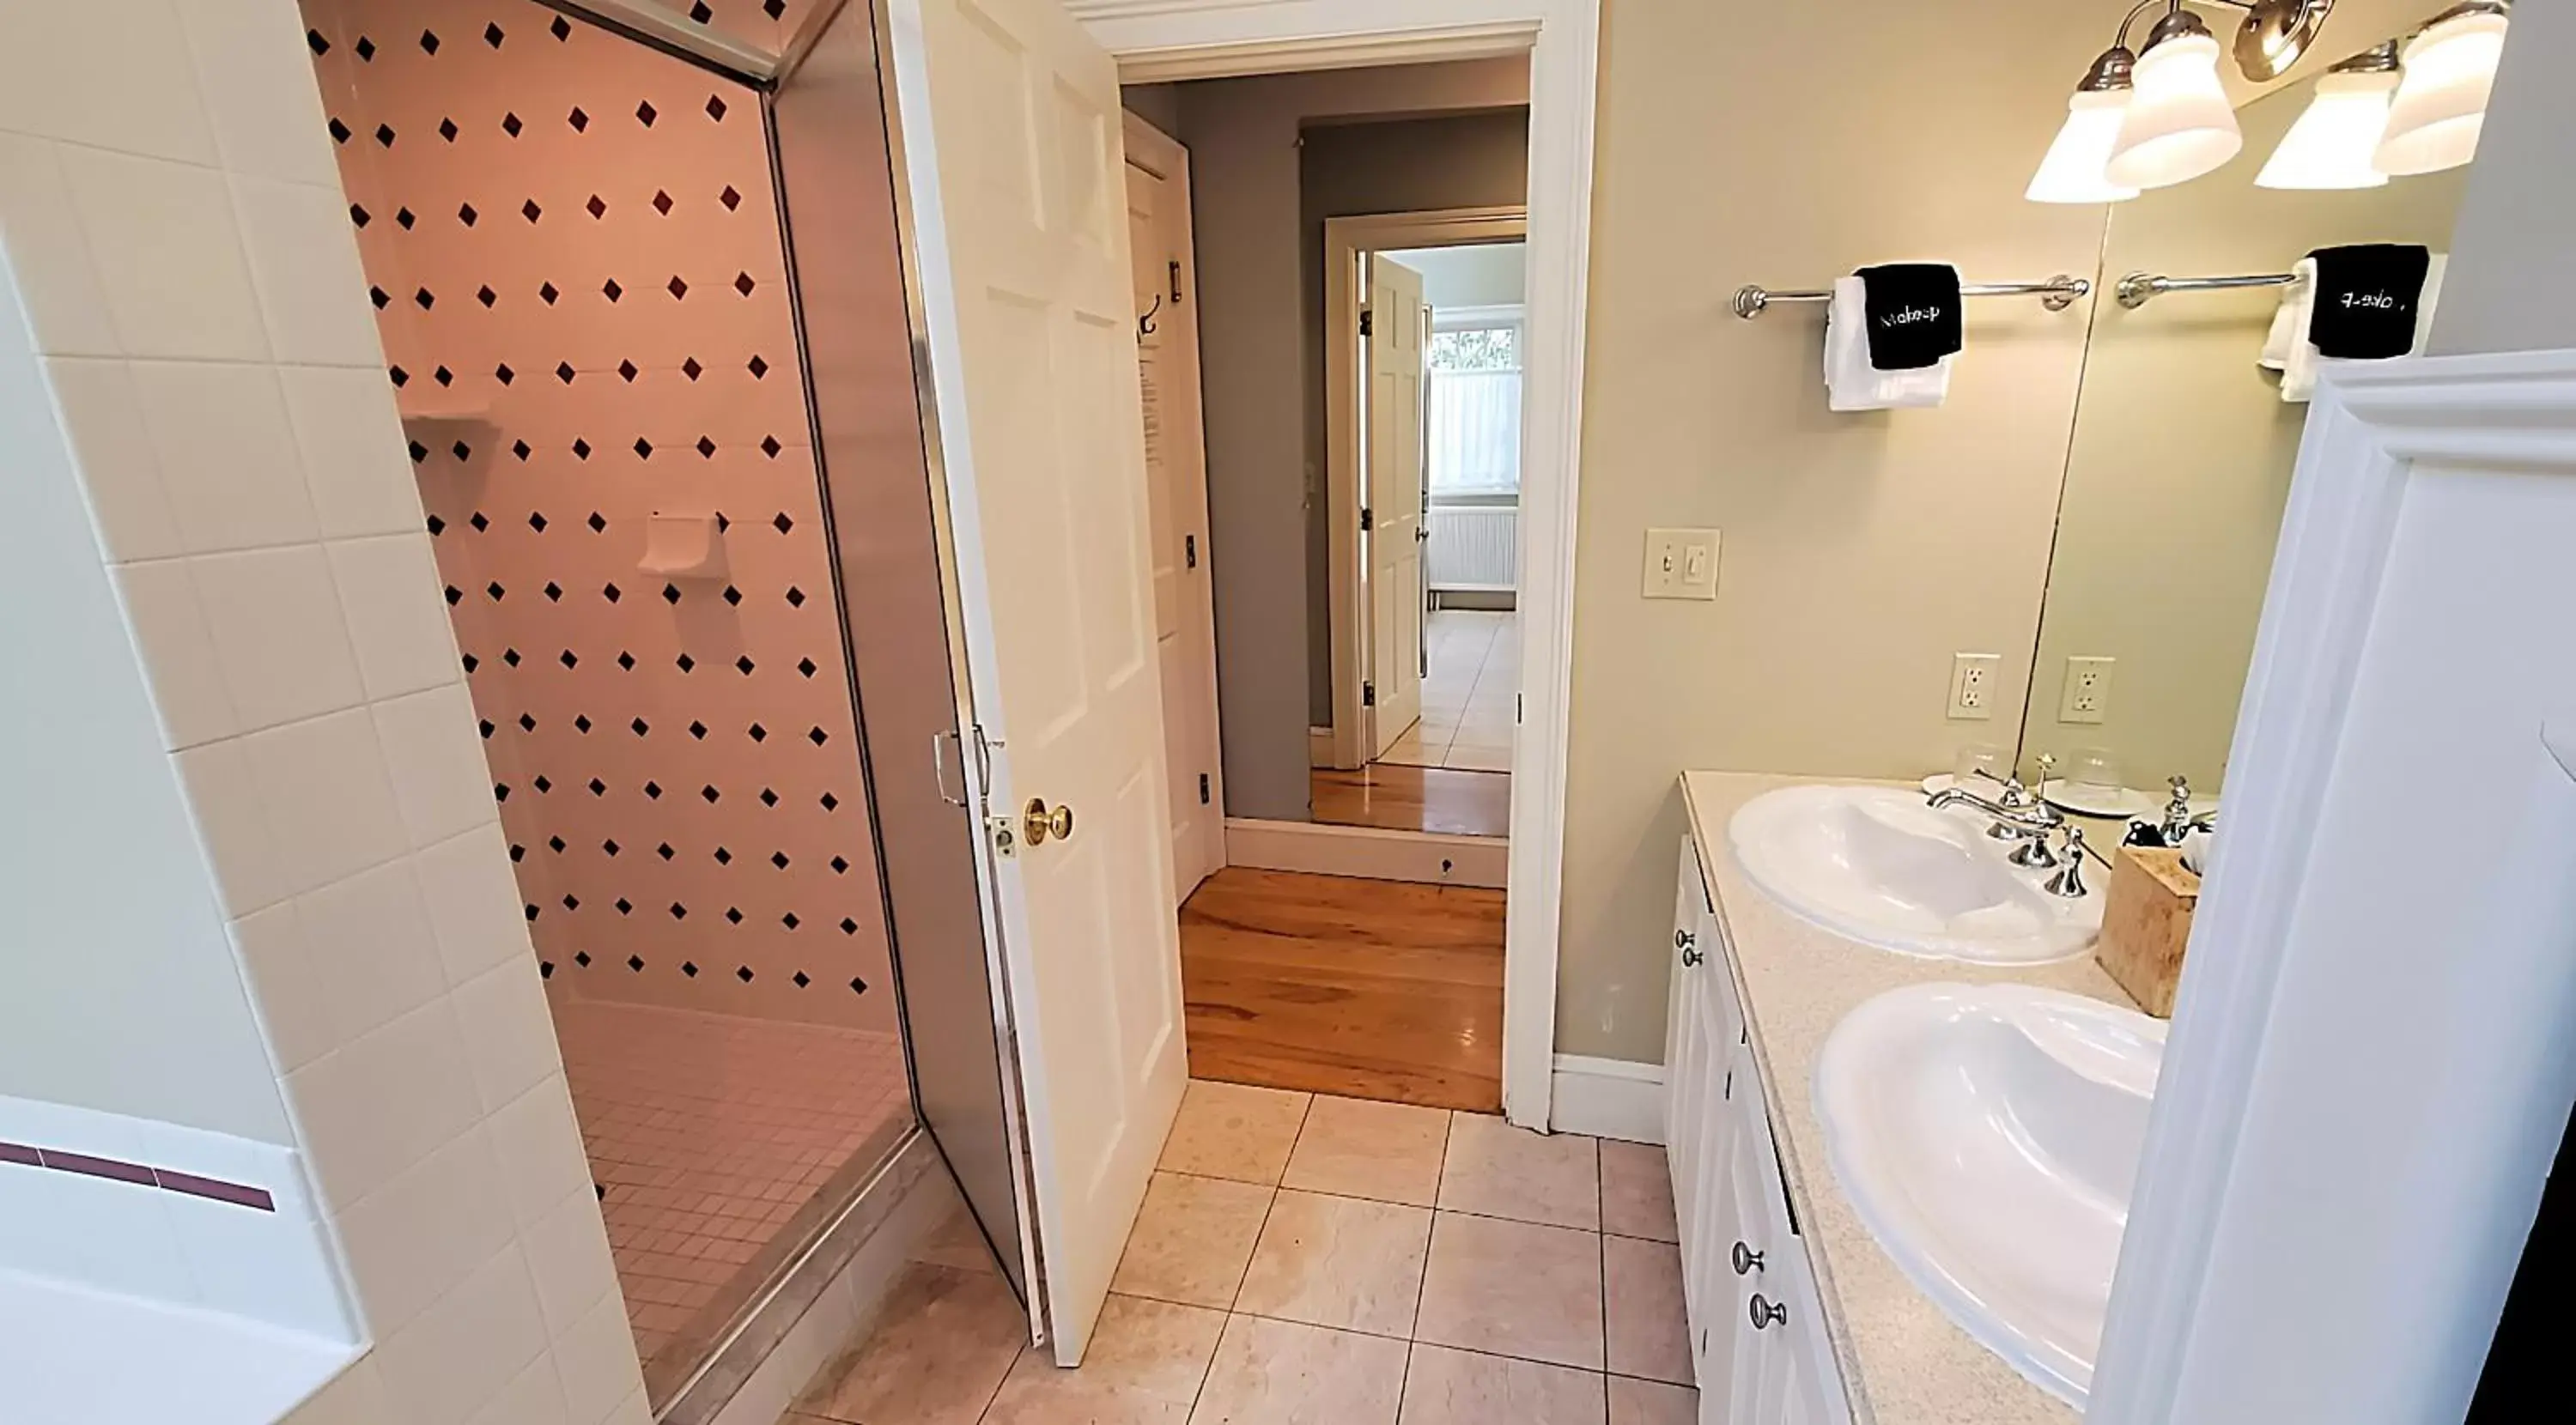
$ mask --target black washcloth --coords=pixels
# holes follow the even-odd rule
[[[2430,263],[2429,249],[2418,244],[2365,244],[2320,248],[2309,255],[2316,262],[2317,282],[2308,337],[2322,357],[2352,359],[2383,359],[2406,355],[2414,346],[2419,306]]]
[[[1855,274],[1863,280],[1867,345],[1872,368],[1879,370],[1909,370],[1931,366],[1962,349],[1961,284],[1957,269],[1946,264],[1900,263],[1859,268]]]

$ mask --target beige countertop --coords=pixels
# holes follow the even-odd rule
[[[1996,967],[1904,956],[1860,945],[1794,916],[1754,887],[1739,868],[1727,839],[1727,825],[1740,805],[1767,791],[1820,779],[1758,774],[1687,771],[1681,780],[1691,833],[1729,945],[1778,1150],[1854,1413],[1861,1425],[2062,1425],[2081,1417],[1968,1336],[1914,1287],[1868,1234],[1832,1177],[1811,1096],[1811,1067],[1829,1032],[1850,1009],[1887,990],[1934,981],[2026,983],[2135,1007],[2090,955],[2042,966]]]

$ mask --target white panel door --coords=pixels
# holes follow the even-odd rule
[[[988,815],[990,918],[1009,973],[1042,1271],[1037,1297],[1060,1364],[1080,1360],[1186,1081],[1136,348],[1115,64],[1053,0],[895,0],[890,13],[927,330],[976,719],[991,748],[979,782]],[[1024,830],[1023,807],[1071,810],[1071,835],[1041,839]]]
[[[1422,542],[1424,538],[1422,409],[1428,321],[1421,274],[1380,254],[1369,257],[1369,403],[1365,418],[1367,441],[1366,503],[1370,518],[1366,555],[1371,581],[1372,635],[1368,677],[1375,690],[1372,757],[1381,756],[1420,718],[1423,622]]]

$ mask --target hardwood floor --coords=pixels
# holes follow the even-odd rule
[[[1330,824],[1493,837],[1508,835],[1510,773],[1377,763],[1352,771],[1317,767],[1309,777],[1313,820]]]
[[[1502,891],[1227,868],[1205,881],[1179,912],[1189,1057],[1193,1077],[1481,1112],[1500,1110],[1505,895]]]

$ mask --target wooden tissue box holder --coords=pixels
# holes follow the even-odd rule
[[[2117,848],[2096,955],[2104,970],[2152,1016],[2170,1018],[2202,877],[2181,865],[2179,850],[2122,846]]]

